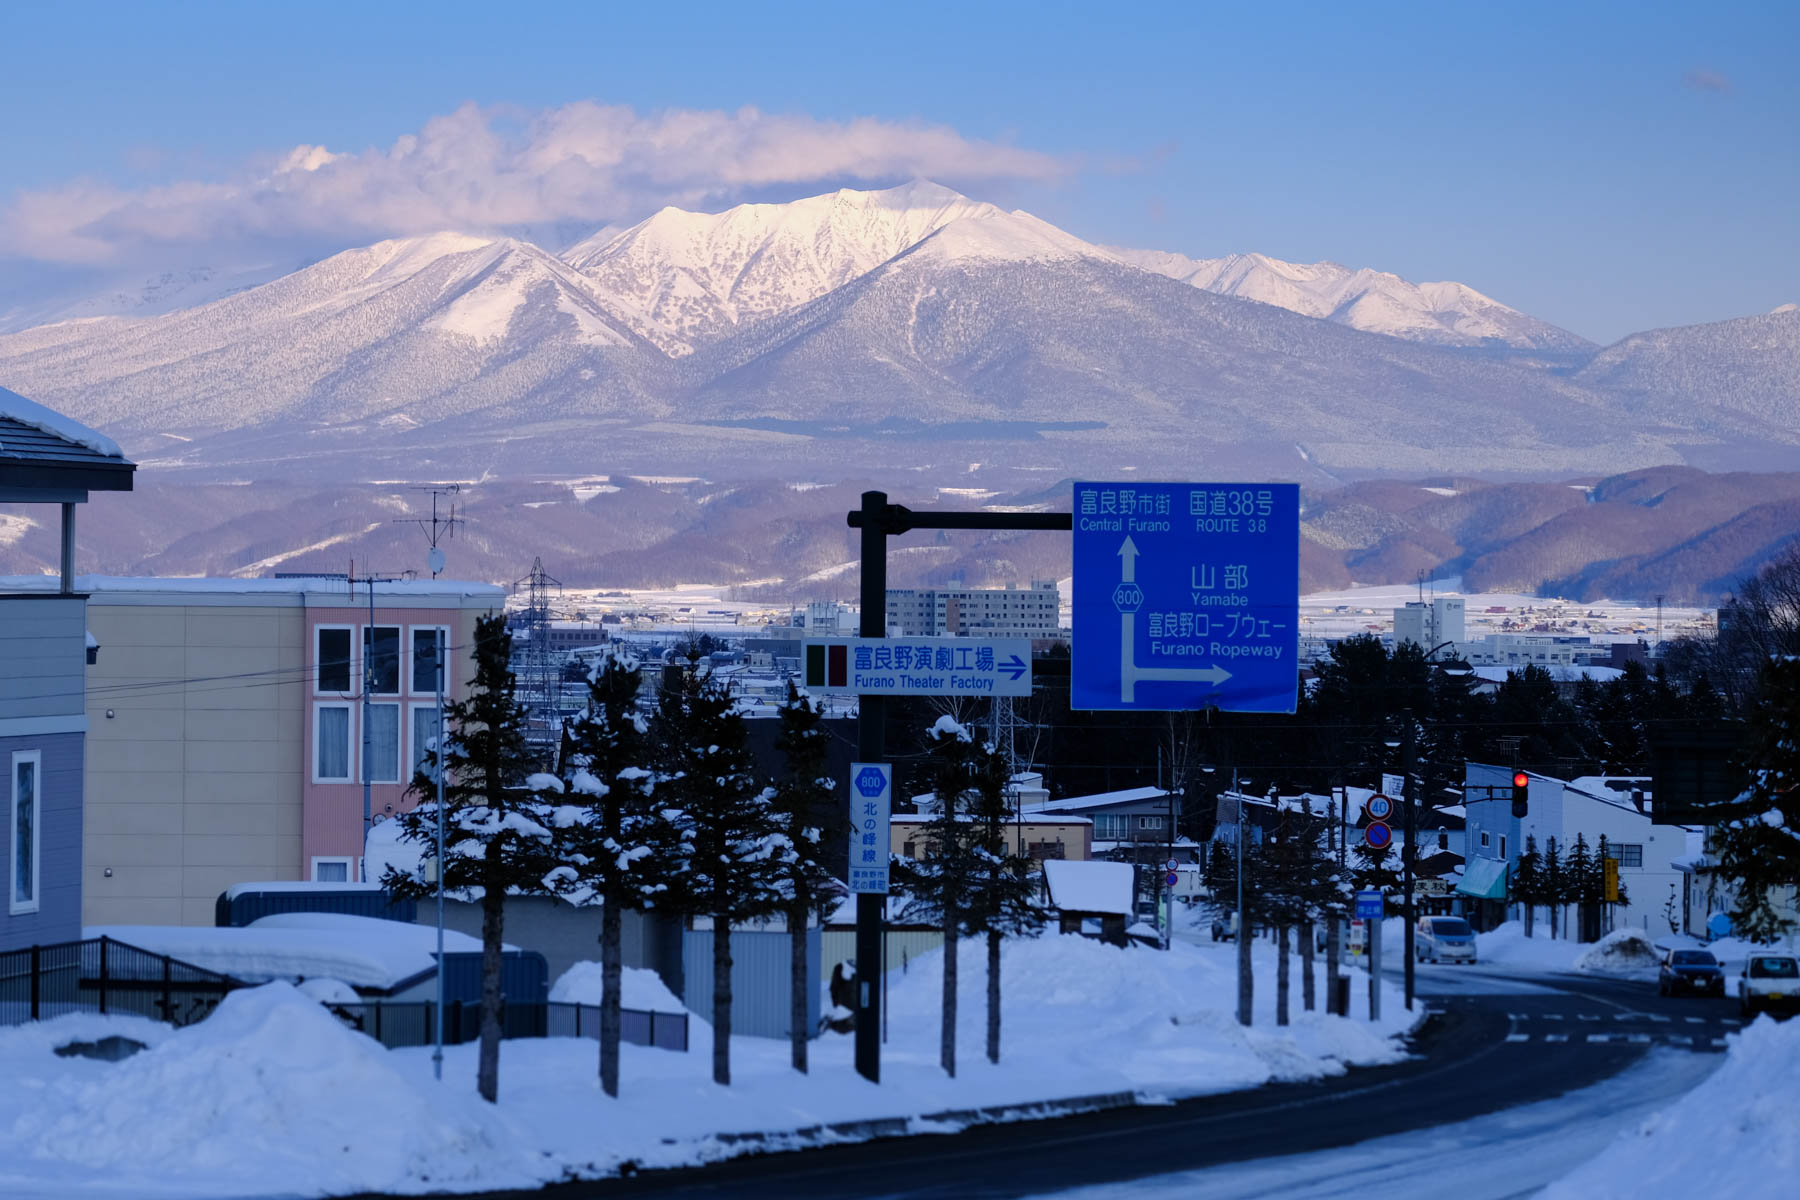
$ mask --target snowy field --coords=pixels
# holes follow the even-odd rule
[[[827,1122],[923,1116],[948,1110],[1120,1092],[1173,1097],[1342,1073],[1348,1064],[1392,1063],[1405,1055],[1396,1038],[1408,1021],[1397,987],[1387,988],[1382,1024],[1366,1021],[1367,985],[1354,985],[1352,1019],[1299,1012],[1299,964],[1294,964],[1294,1025],[1274,1027],[1274,951],[1259,942],[1255,1029],[1236,1025],[1234,959],[1231,946],[1119,950],[1082,938],[1053,936],[1006,946],[1003,1063],[984,1062],[983,954],[971,945],[961,957],[959,1077],[949,1081],[937,1066],[941,953],[915,960],[909,973],[889,977],[889,1039],[879,1088],[853,1074],[851,1038],[829,1035],[813,1043],[811,1077],[792,1073],[785,1041],[734,1038],[732,1088],[710,1082],[710,1028],[694,1019],[688,1054],[625,1045],[620,1101],[608,1100],[596,1087],[597,1050],[593,1042],[564,1039],[508,1041],[502,1048],[499,1105],[487,1106],[474,1094],[475,1046],[449,1047],[443,1084],[433,1082],[429,1048],[390,1051],[342,1026],[315,1002],[280,982],[232,994],[207,1022],[177,1031],[132,1018],[79,1016],[0,1031],[0,1193],[12,1200],[58,1197],[314,1196],[363,1190],[411,1192],[481,1190],[612,1173],[625,1161],[653,1167],[703,1162],[744,1151],[721,1134],[765,1133],[779,1146],[785,1134]],[[150,1048],[117,1064],[56,1056],[56,1045],[110,1034],[134,1038]],[[919,1132],[943,1132],[944,1122],[920,1122]]]

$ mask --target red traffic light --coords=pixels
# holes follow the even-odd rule
[[[1516,771],[1513,776],[1512,783],[1515,788],[1523,788],[1528,786],[1529,780],[1529,776],[1527,772],[1521,771]]]

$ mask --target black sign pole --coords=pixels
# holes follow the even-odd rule
[[[861,508],[847,513],[847,525],[860,530],[860,637],[886,637],[886,538],[915,529],[949,529],[1071,532],[1074,518],[1066,513],[913,512],[903,506],[889,504],[885,491],[863,492]],[[880,1025],[882,988],[874,977],[883,958],[886,896],[859,892],[856,907],[857,985],[854,1059],[857,1073],[873,1082],[880,1082]],[[885,757],[885,698],[860,694],[858,700],[858,761],[880,763]]]

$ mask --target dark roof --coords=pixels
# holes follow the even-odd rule
[[[62,491],[131,490],[135,463],[101,453],[85,445],[8,416],[0,415],[0,489]]]

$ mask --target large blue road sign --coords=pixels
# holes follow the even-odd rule
[[[1214,706],[1230,712],[1294,712],[1297,690],[1299,501],[1297,484],[1134,483],[1077,482],[1074,490],[1072,707],[1082,709],[1188,710]]]

